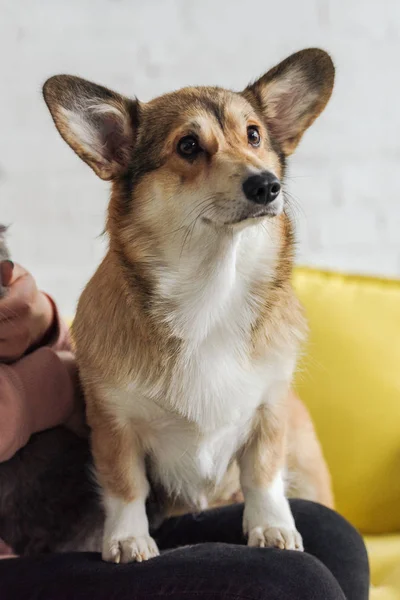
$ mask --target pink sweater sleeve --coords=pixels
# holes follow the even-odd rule
[[[71,351],[71,338],[68,326],[59,315],[58,309],[53,299],[47,294],[45,295],[49,300],[53,309],[53,321],[51,326],[44,339],[40,341],[39,347],[44,346],[48,346],[57,351]]]
[[[54,302],[51,299],[54,309],[54,319],[52,327],[42,341],[42,345],[11,365],[0,364],[0,462],[10,459],[18,449],[25,445],[33,433],[65,423],[70,419],[81,402],[78,373],[74,357],[70,351],[71,341],[67,325],[61,320]]]

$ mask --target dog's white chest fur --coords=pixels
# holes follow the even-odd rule
[[[232,458],[248,437],[255,411],[263,401],[274,402],[280,384],[289,380],[294,364],[294,353],[288,350],[287,355],[272,348],[262,356],[254,359],[249,351],[252,325],[258,307],[248,291],[260,269],[273,268],[274,250],[269,246],[271,238],[260,227],[248,230],[234,242],[227,240],[228,248],[218,247],[220,255],[210,260],[206,251],[216,252],[215,248],[205,249],[199,248],[199,253],[187,263],[179,260],[179,268],[160,275],[160,292],[176,307],[168,312],[167,320],[174,333],[183,341],[170,378],[144,385],[137,382],[131,382],[123,392],[114,390],[113,397],[121,412],[141,425],[138,429],[143,432],[143,441],[149,452],[155,475],[171,495],[177,495],[196,505],[201,505],[201,497],[222,479]],[[271,266],[266,260],[254,261],[254,254],[271,256]]]
[[[230,459],[238,448],[243,432],[238,424],[222,427],[217,430],[203,434],[183,421],[177,420],[162,431],[159,430],[151,445],[151,454],[152,474],[163,486],[172,497],[178,496],[193,507],[205,508],[204,500],[207,496],[222,479],[229,465]]]

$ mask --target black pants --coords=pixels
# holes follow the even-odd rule
[[[198,515],[188,515],[166,521],[155,534],[162,555],[144,563],[121,565],[104,563],[98,554],[85,554],[43,555],[32,558],[0,560],[0,600],[167,600],[217,600],[221,599],[244,600],[368,600],[369,568],[365,547],[361,538],[351,525],[336,513],[317,504],[295,499],[291,504],[297,527],[304,539],[305,553],[274,549],[246,548],[241,529],[243,507],[238,505],[207,511]]]

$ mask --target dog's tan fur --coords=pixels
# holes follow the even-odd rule
[[[293,255],[293,231],[287,212],[277,210],[260,220],[242,200],[241,183],[248,174],[267,169],[283,180],[286,156],[293,152],[304,132],[324,108],[332,91],[334,70],[329,56],[314,48],[289,57],[240,94],[216,88],[187,88],[142,104],[68,75],[54,77],[45,84],[44,96],[61,135],[101,178],[113,180],[108,215],[109,252],[81,296],[74,326],[77,355],[86,396],[88,419],[93,431],[92,448],[99,480],[104,490],[107,516],[103,557],[111,561],[143,560],[157,553],[142,509],[150,488],[145,469],[145,457],[151,458],[167,491],[167,513],[189,510],[188,497],[193,494],[199,506],[216,504],[240,497],[238,474],[245,497],[244,527],[250,544],[301,548],[301,540],[295,529],[288,506],[283,507],[281,473],[288,469],[288,488],[301,497],[333,505],[329,476],[309,415],[298,398],[287,393],[298,347],[306,333],[305,319],[291,286]],[[194,473],[182,471],[182,494],[179,481],[170,482],[154,452],[164,429],[170,431],[170,445],[184,431],[193,444],[194,462],[220,428],[238,419],[234,411],[225,423],[215,404],[201,409],[203,398],[190,400],[192,389],[180,389],[180,382],[191,369],[198,379],[198,365],[191,364],[191,355],[198,352],[225,314],[213,318],[214,303],[201,322],[202,303],[193,311],[190,304],[196,301],[196,268],[205,288],[213,275],[208,258],[197,264],[197,254],[206,249],[217,265],[229,259],[232,241],[250,224],[257,233],[253,242],[272,249],[259,254],[255,266],[247,256],[235,259],[244,295],[243,314],[237,313],[238,324],[232,323],[240,348],[230,357],[244,375],[261,364],[284,370],[269,387],[268,400],[257,400],[252,413],[240,404],[245,423],[242,440],[229,457],[226,477],[204,475],[199,484],[188,483]],[[180,139],[195,135],[202,152],[189,161],[176,152]],[[263,142],[256,149],[246,139],[248,127],[256,127]],[[206,352],[213,352],[224,342],[217,339]],[[268,505],[275,511],[281,516],[268,518]],[[251,238],[246,247],[248,252],[253,248]],[[228,336],[232,325],[225,323]],[[182,282],[176,288],[174,276]]]

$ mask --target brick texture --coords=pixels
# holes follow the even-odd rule
[[[331,103],[317,124],[306,135],[291,163],[288,182],[299,237],[298,262],[329,268],[388,276],[400,276],[400,113],[399,108],[400,4],[391,0],[283,0],[275,4],[261,0],[75,0],[0,0],[0,34],[2,91],[0,101],[0,221],[12,224],[10,242],[15,258],[36,273],[39,283],[56,297],[65,313],[72,313],[80,291],[102,256],[106,244],[101,235],[109,189],[69,149],[56,134],[39,90],[47,76],[63,72],[78,74],[144,100],[186,84],[217,84],[238,89],[291,52],[307,46],[321,46],[331,52],[337,67],[337,83]]]

